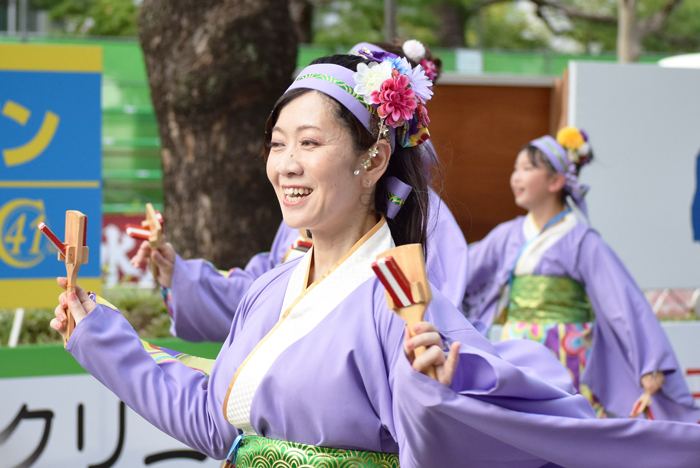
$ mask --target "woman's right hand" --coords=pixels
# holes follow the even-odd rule
[[[152,263],[152,270],[154,278],[164,287],[170,288],[172,283],[172,279],[176,257],[176,252],[169,242],[157,249],[152,249],[149,242],[144,239],[135,256],[129,261],[134,267],[139,268],[150,259]]]

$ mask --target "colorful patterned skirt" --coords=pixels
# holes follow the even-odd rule
[[[237,468],[310,468],[314,467],[325,468],[399,468],[399,458],[397,454],[392,454],[328,448],[266,438],[258,436],[244,436],[238,442],[238,447],[234,443],[233,456],[224,466],[231,466]],[[235,462],[229,464],[230,460]]]
[[[587,386],[580,380],[589,356],[592,344],[594,315],[587,295],[582,285],[573,279],[564,277],[524,275],[515,278],[512,285],[506,320],[504,324],[501,339],[526,339],[539,342],[548,348],[569,372],[576,389],[591,402],[599,417],[606,417],[605,411]]]

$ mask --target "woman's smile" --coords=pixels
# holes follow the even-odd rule
[[[313,193],[313,189],[301,187],[282,186],[284,196],[283,198],[283,202],[285,206],[292,206],[297,205],[301,203],[305,200]]]

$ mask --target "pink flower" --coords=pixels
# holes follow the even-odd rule
[[[426,59],[422,59],[419,63],[423,68],[425,71],[426,76],[432,81],[434,81],[437,75],[437,70],[435,65],[433,61],[429,61]]]
[[[381,85],[380,90],[372,92],[372,102],[379,105],[378,110],[379,116],[386,119],[386,123],[395,128],[403,125],[405,121],[411,119],[417,106],[414,91],[409,88],[409,78],[405,75],[400,74],[384,81]]]

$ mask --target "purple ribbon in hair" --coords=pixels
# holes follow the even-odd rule
[[[577,207],[584,215],[588,220],[588,215],[587,206],[584,198],[589,189],[588,185],[581,185],[577,177],[575,164],[568,159],[567,150],[552,137],[548,135],[529,142],[530,144],[543,152],[547,157],[557,172],[564,175],[566,179],[566,184],[563,191],[570,196]]]
[[[387,179],[387,190],[388,194],[387,207],[387,217],[391,219],[395,218],[401,208],[407,199],[408,196],[412,190],[411,186],[401,181],[397,178],[392,176]]]

